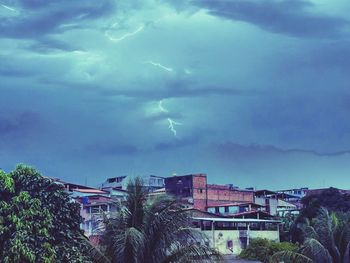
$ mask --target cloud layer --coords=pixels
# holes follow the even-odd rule
[[[349,163],[350,136],[349,75],[349,27],[346,10],[350,4],[344,0],[320,5],[317,1],[296,0],[172,1],[151,0],[143,1],[32,1],[9,0],[0,2],[0,167],[8,171],[21,162],[35,165],[47,175],[77,182],[99,183],[109,176],[124,174],[155,174],[166,176],[175,173],[208,173],[210,182],[238,184],[243,187],[252,185],[258,187],[327,186],[350,187],[346,179]]]

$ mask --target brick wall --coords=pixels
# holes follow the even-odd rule
[[[196,174],[195,176],[194,174],[192,178],[193,182],[193,202],[194,208],[201,210],[205,210],[205,209],[207,205],[207,178],[205,174]]]
[[[208,198],[208,205],[231,203],[238,202],[236,203],[249,202],[253,202],[254,200],[254,193],[249,191],[235,190],[237,189],[230,189],[229,187],[216,185],[209,185],[207,186]]]

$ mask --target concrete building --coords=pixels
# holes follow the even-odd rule
[[[307,193],[309,189],[308,187],[304,187],[302,188],[295,188],[282,190],[278,190],[275,192],[279,193],[284,194],[282,193],[287,194],[291,196],[293,196],[300,199],[304,197]]]
[[[131,179],[136,178],[133,176],[124,175],[126,176],[122,176],[107,178],[107,180],[103,183],[102,184],[101,189],[103,190],[110,191],[113,189],[117,189],[126,190],[127,186]],[[147,175],[143,176],[139,176],[142,178],[145,188],[146,186],[149,192],[154,192],[154,191],[159,189],[164,188],[164,178],[159,176],[151,175]]]
[[[204,211],[210,206],[234,202],[239,203],[252,203],[254,200],[254,192],[250,190],[237,189],[224,185],[207,184],[207,174],[188,174],[190,175],[176,176],[165,178],[165,189],[167,194],[170,194],[182,200],[185,205]]]
[[[255,194],[254,203],[258,204],[265,207],[264,211],[268,213],[273,216],[283,216],[287,213],[296,213],[299,211],[299,207],[295,204],[291,202],[287,201],[291,198],[293,199],[296,197],[285,193],[280,193],[264,189],[263,190],[259,190],[255,191]]]
[[[249,243],[250,239],[255,238],[264,238],[278,242],[279,242],[279,227],[280,221],[260,219],[238,219],[238,218],[194,217],[193,220],[193,226],[203,232],[207,236],[209,245],[214,248],[215,248],[221,253],[225,255],[238,255]]]

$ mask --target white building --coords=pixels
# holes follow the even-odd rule
[[[205,233],[208,238],[209,245],[213,248],[217,249],[219,252],[225,255],[238,255],[249,243],[252,238],[265,238],[274,241],[279,242],[279,227],[280,221],[275,220],[253,219],[223,218],[218,218],[194,217],[194,227]]]

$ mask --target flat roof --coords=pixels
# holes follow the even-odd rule
[[[234,202],[230,203],[216,204],[214,204],[205,206],[208,208],[218,207],[235,206],[243,206],[250,205],[258,207],[264,207],[266,206],[250,202],[243,203],[241,202]]]
[[[219,222],[234,222],[239,223],[237,222],[246,223],[257,223],[261,222],[272,223],[279,223],[282,221],[276,220],[256,219],[248,219],[230,218],[209,218],[195,217],[191,219],[198,220],[208,221]]]

